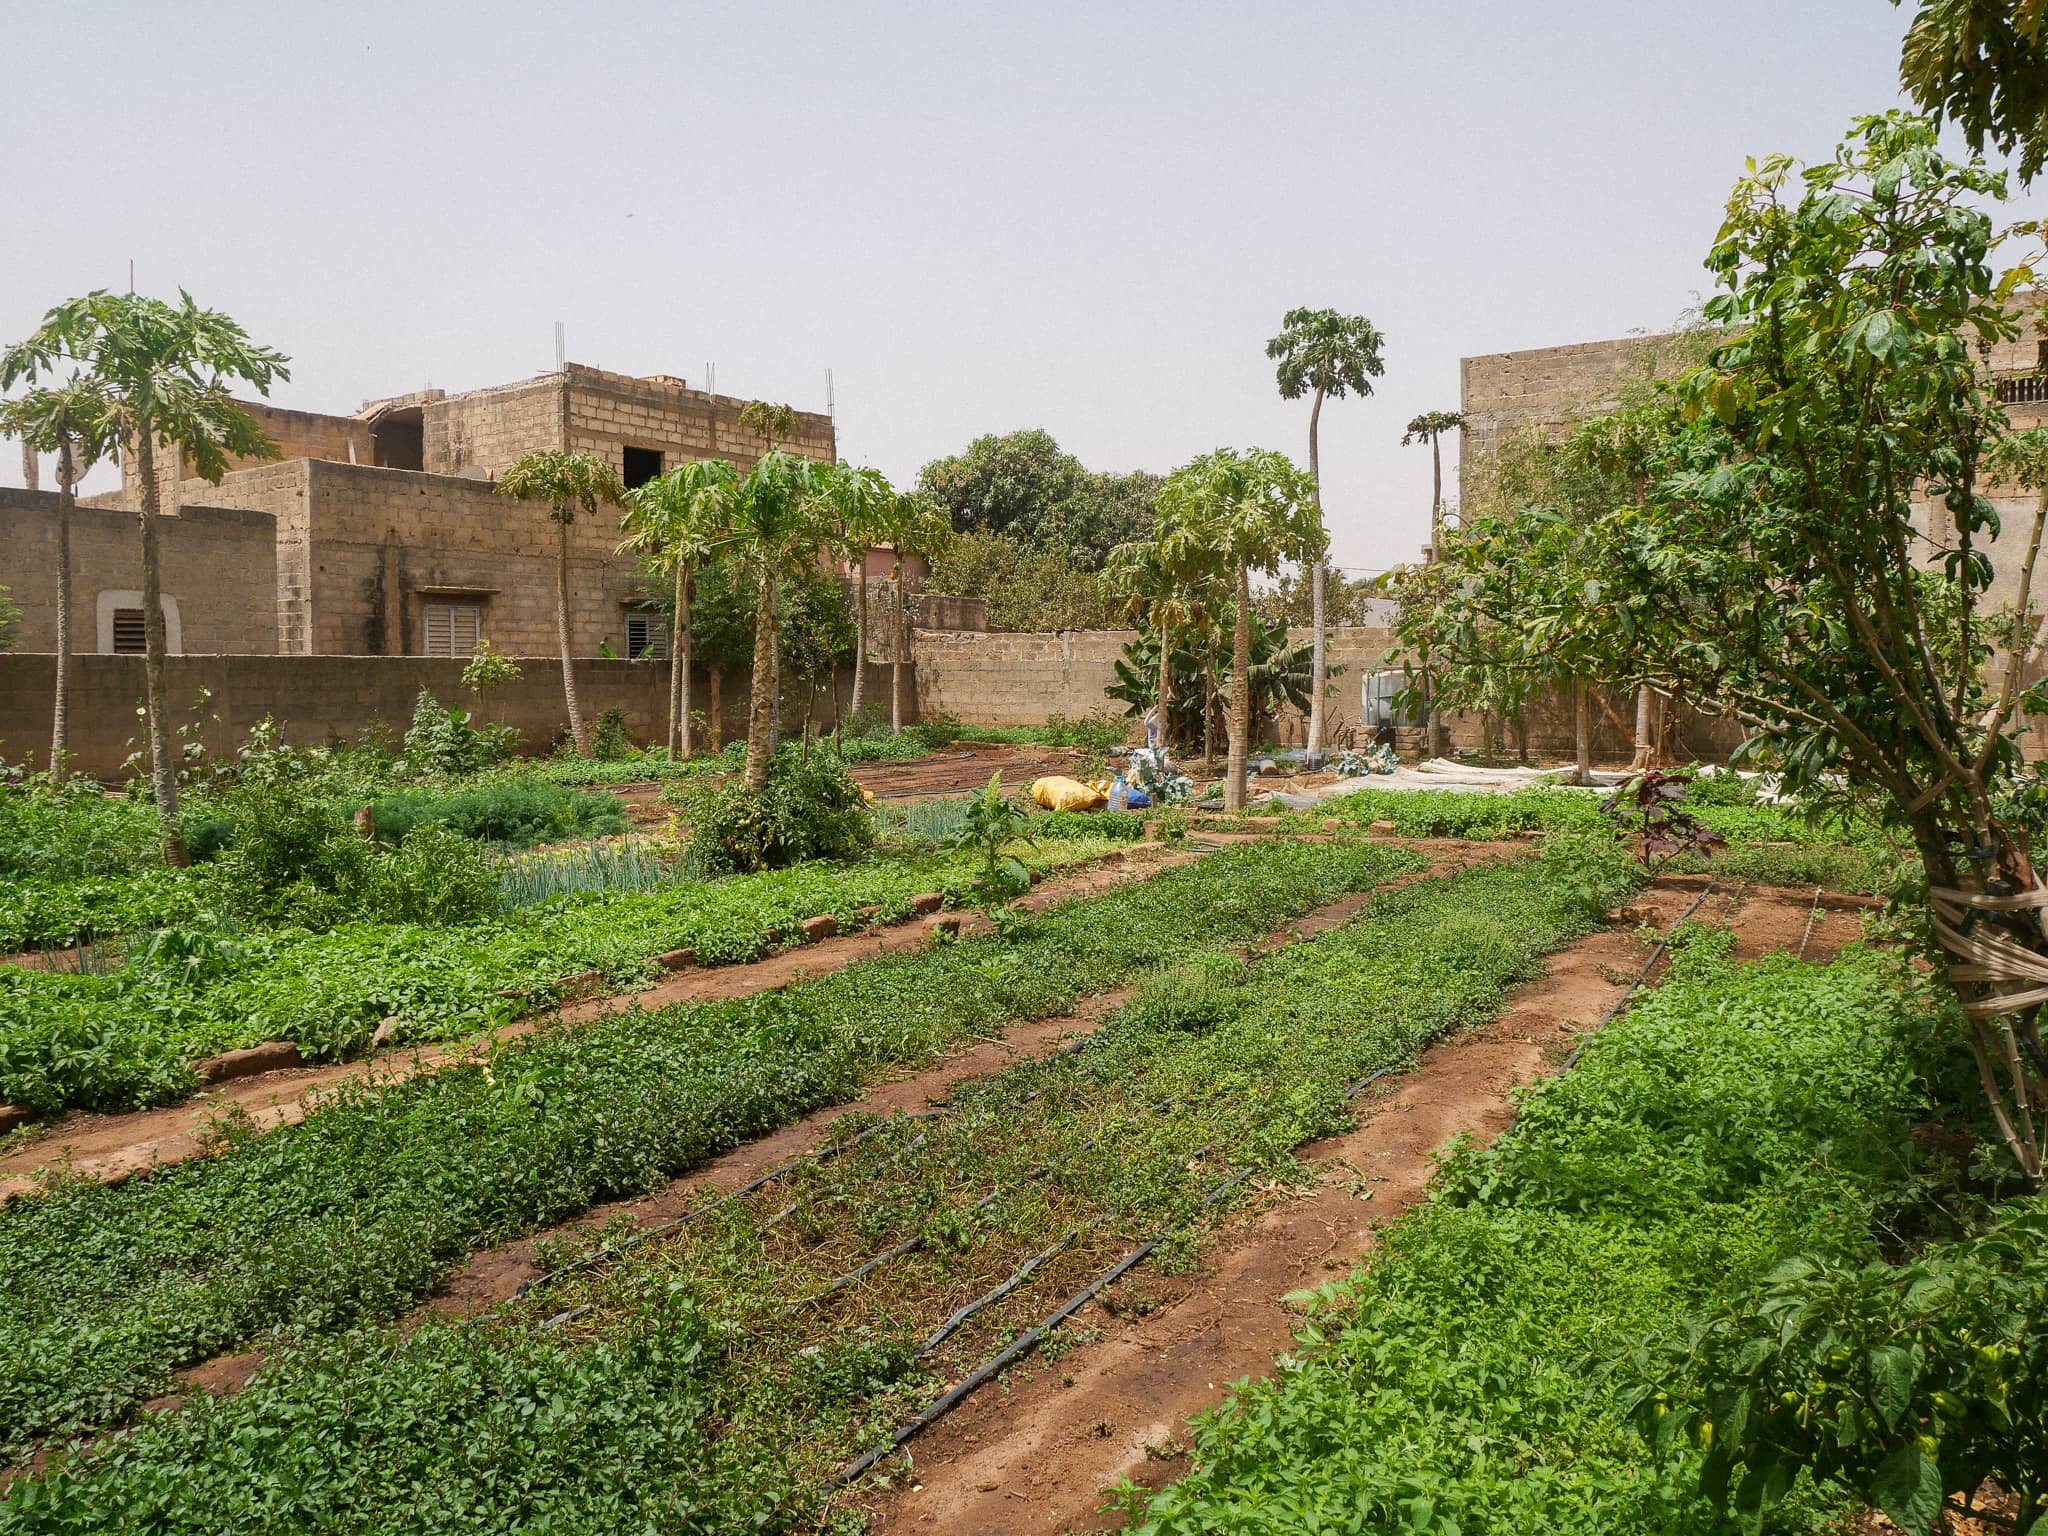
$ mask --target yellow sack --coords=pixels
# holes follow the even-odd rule
[[[1046,810],[1077,811],[1101,810],[1107,803],[1106,789],[1099,789],[1066,776],[1049,776],[1035,780],[1028,790],[1035,803]]]

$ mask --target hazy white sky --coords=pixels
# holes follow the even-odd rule
[[[1093,468],[1164,470],[1219,444],[1275,446],[1305,458],[1307,405],[1280,402],[1262,346],[1292,304],[1365,313],[1387,334],[1387,373],[1374,396],[1324,411],[1325,504],[1340,565],[1373,569],[1411,556],[1427,529],[1428,452],[1398,445],[1411,414],[1457,405],[1459,356],[1659,329],[1697,299],[1721,203],[1748,153],[1825,154],[1854,114],[1891,107],[1903,12],[1882,0],[1729,0],[1707,8],[1658,0],[1356,0],[1349,4],[598,4],[8,0],[0,9],[0,57],[16,84],[38,79],[38,110],[5,115],[8,237],[0,243],[0,339],[21,337],[52,302],[97,285],[189,290],[294,358],[281,404],[345,412],[380,394],[503,383],[552,366],[554,320],[566,321],[572,359],[632,373],[669,372],[818,410],[833,370],[844,455],[908,482],[922,463],[985,432],[1042,425]],[[21,480],[11,445],[0,479]]]

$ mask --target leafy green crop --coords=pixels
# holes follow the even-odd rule
[[[1326,1287],[1302,1336],[1309,1353],[1266,1382],[1245,1385],[1198,1427],[1194,1471],[1156,1496],[1128,1495],[1144,1534],[1340,1530],[1601,1532],[1719,1530],[1712,1507],[1695,1492],[1696,1461],[1651,1456],[1594,1368],[1630,1343],[1663,1336],[1704,1299],[1765,1273],[1794,1251],[1867,1257],[1879,1240],[1881,1211],[1905,1168],[1906,1124],[1920,1102],[1904,1039],[1921,1005],[1895,969],[1862,955],[1823,968],[1776,959],[1734,966],[1711,933],[1685,945],[1671,979],[1594,1039],[1576,1070],[1531,1092],[1515,1129],[1489,1149],[1455,1157],[1434,1200],[1390,1229],[1376,1257],[1347,1283]],[[1804,1483],[1776,1516],[1783,1529],[1813,1529],[1840,1511],[1841,1493]]]
[[[1284,921],[1416,864],[1412,854],[1357,845],[1272,845],[1242,848],[1043,914],[1008,940],[973,939],[864,963],[824,978],[732,1002],[623,1013],[514,1040],[487,1060],[382,1088],[348,1088],[296,1126],[257,1136],[233,1132],[224,1154],[115,1187],[68,1185],[0,1212],[0,1443],[112,1419],[163,1386],[172,1368],[283,1329],[319,1334],[404,1310],[468,1250],[567,1218],[599,1200],[647,1190],[733,1144],[852,1094],[881,1067],[921,1062],[962,1037],[1069,1010],[1081,997],[1202,948],[1246,943]]]

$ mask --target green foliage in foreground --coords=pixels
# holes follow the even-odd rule
[[[1067,1011],[1081,998],[1203,946],[1242,944],[1349,891],[1368,887],[1416,863],[1404,852],[1352,844],[1247,846],[1045,914],[1007,942],[979,938],[865,963],[819,980],[731,1002],[616,1015],[515,1040],[480,1065],[455,1067],[383,1089],[350,1088],[297,1126],[261,1136],[233,1133],[225,1154],[118,1187],[67,1186],[0,1212],[0,1444],[117,1418],[165,1385],[176,1366],[249,1343],[275,1328],[315,1334],[403,1311],[468,1250],[562,1220],[603,1199],[648,1190],[722,1150],[852,1094],[879,1068],[921,1062],[966,1035]]]
[[[1224,1168],[1294,1176],[1294,1148],[1349,1121],[1346,1086],[1371,1069],[1399,1066],[1426,1040],[1494,1015],[1508,985],[1537,973],[1542,953],[1592,924],[1575,884],[1531,858],[1379,895],[1358,921],[1250,964],[1208,948],[1219,936],[1183,917],[1178,969],[1152,971],[1088,1051],[1021,1063],[960,1088],[946,1117],[793,1178],[698,1224],[469,1328],[430,1324],[403,1342],[380,1328],[294,1350],[239,1397],[155,1416],[77,1471],[18,1486],[0,1528],[51,1531],[82,1511],[147,1530],[246,1532],[264,1522],[416,1532],[461,1530],[455,1514],[565,1532],[641,1528],[786,1530],[818,1519],[817,1478],[905,1415],[1139,1235],[1188,1219]],[[913,1363],[913,1344],[964,1297],[987,1289],[1068,1226],[1094,1217],[1107,1223],[1099,1249],[1060,1257],[1004,1315],[977,1320],[958,1352]],[[909,1230],[933,1235],[923,1252],[891,1261],[871,1295],[790,1311],[855,1260],[893,1248]],[[673,1328],[694,1369],[632,1354],[662,1326]],[[567,1351],[545,1319],[574,1307],[585,1350]],[[678,1438],[649,1378],[672,1394],[696,1435]],[[792,1201],[802,1214],[769,1241],[759,1224]],[[406,1484],[423,1466],[436,1469],[426,1504]],[[620,1464],[644,1479],[622,1510]],[[1027,938],[1011,966],[1020,976],[1038,963]],[[1184,1231],[1165,1257],[1185,1264],[1194,1242]],[[272,1469],[291,1468],[283,1505]]]
[[[1907,1123],[1920,1101],[1904,1041],[1921,1004],[1895,970],[1864,955],[1819,968],[1781,959],[1729,965],[1725,937],[1695,936],[1667,981],[1596,1038],[1575,1070],[1528,1095],[1517,1128],[1489,1149],[1458,1155],[1434,1200],[1389,1231],[1382,1253],[1348,1283],[1327,1287],[1302,1337],[1310,1352],[1270,1381],[1248,1384],[1199,1425],[1192,1474],[1147,1501],[1135,1529],[1151,1536],[1393,1530],[1443,1533],[1709,1531],[1722,1525],[1696,1489],[1697,1460],[1657,1457],[1631,1430],[1597,1362],[1681,1327],[1694,1308],[1804,1251],[1852,1262],[1875,1254],[1908,1158]],[[1813,1529],[1840,1509],[1840,1491],[1803,1485],[1774,1518],[1774,1529]]]
[[[844,866],[816,865],[631,893],[592,891],[471,923],[345,923],[326,931],[172,932],[181,942],[144,949],[113,974],[84,976],[0,967],[0,1099],[46,1112],[66,1106],[121,1110],[176,1099],[197,1086],[186,1063],[193,1058],[274,1039],[295,1041],[308,1056],[337,1059],[360,1051],[383,1020],[395,1018],[401,1043],[456,1038],[498,1024],[552,997],[561,978],[595,970],[609,989],[627,988],[654,975],[653,958],[668,950],[693,947],[704,965],[750,961],[796,937],[803,919],[829,911],[845,929],[902,920],[916,894],[937,890],[956,904],[971,893],[975,867],[970,860],[911,857]],[[1070,839],[1024,854],[1028,863],[1051,867],[1102,852],[1109,842]]]

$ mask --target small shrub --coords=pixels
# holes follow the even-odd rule
[[[1041,739],[1050,746],[1074,748],[1090,754],[1107,753],[1111,748],[1125,743],[1129,735],[1129,722],[1114,714],[1104,705],[1074,721],[1057,712],[1047,716]]]
[[[967,800],[961,823],[943,845],[949,850],[976,853],[983,862],[974,884],[978,904],[990,912],[1014,900],[1029,888],[1029,874],[1022,862],[1006,851],[1015,842],[1032,843],[1027,833],[1031,818],[1021,798],[1003,795],[1000,771],[992,775],[983,791]]]
[[[877,833],[863,793],[834,754],[813,750],[807,757],[788,746],[772,762],[766,787],[757,794],[740,781],[690,795],[685,803],[690,830],[689,858],[693,867],[707,874],[748,873],[814,859],[850,860],[870,851]]]
[[[460,833],[440,825],[429,824],[413,828],[394,849],[370,861],[365,888],[353,894],[358,915],[383,921],[436,926],[472,921],[497,909],[500,895],[500,862]]]
[[[528,777],[499,781],[448,794],[413,788],[381,796],[370,805],[378,840],[395,844],[417,826],[437,823],[476,841],[507,849],[520,849],[544,842],[597,837],[626,832],[628,827],[621,802],[614,796],[576,791]]]
[[[403,753],[396,766],[399,773],[412,776],[449,776],[472,772],[503,762],[510,757],[518,744],[519,732],[510,725],[487,725],[480,730],[471,726],[469,712],[456,708],[443,708],[431,692],[423,689],[416,698],[413,720],[403,740]]]
[[[907,727],[903,734],[911,738],[928,751],[936,751],[958,742],[964,728],[958,717],[949,713],[942,713],[926,719],[922,719]]]
[[[1144,1030],[1204,1034],[1235,1018],[1242,1009],[1245,992],[1237,983],[1241,967],[1228,956],[1208,954],[1195,966],[1158,971],[1138,982],[1123,1010],[1122,1019],[1125,1026]]]
[[[601,713],[592,734],[592,757],[601,761],[621,761],[633,755],[636,749],[627,731],[624,708],[612,706]]]
[[[867,740],[884,738],[892,735],[887,708],[872,703],[864,703],[861,708],[849,714],[841,721],[838,732],[842,740]]]

